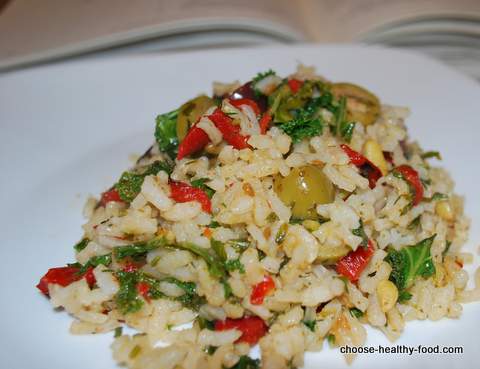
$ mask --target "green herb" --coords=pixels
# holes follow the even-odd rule
[[[273,212],[271,213],[267,216],[267,221],[270,223],[272,223],[278,220],[279,220],[279,219],[276,213]]]
[[[122,334],[122,332],[123,330],[121,326],[120,327],[116,327],[114,331],[114,338],[117,338],[121,336]]]
[[[247,240],[242,239],[239,239],[235,240],[231,240],[227,241],[227,244],[236,250],[236,251],[241,252],[245,251],[250,245],[250,242]]]
[[[261,72],[256,75],[252,80],[252,83],[255,84],[267,77],[276,75],[276,72],[271,69],[270,69],[265,72]]]
[[[209,181],[209,179],[207,178],[201,178],[191,181],[191,186],[202,190],[206,193],[209,198],[212,198],[215,192],[215,191],[206,185],[205,183]]]
[[[86,247],[90,241],[90,239],[85,237],[86,238],[84,238],[76,244],[74,246],[75,251],[78,252],[79,252],[86,248]]]
[[[397,302],[402,304],[411,299],[412,298],[412,294],[410,292],[403,290],[401,292],[400,290],[398,297]]]
[[[408,230],[413,230],[417,228],[420,224],[421,220],[421,214],[420,214],[410,222],[410,223],[407,227]]]
[[[205,329],[214,330],[215,328],[215,322],[213,321],[207,320],[207,319],[200,316],[198,316],[197,319],[200,329]]]
[[[205,304],[206,302],[205,298],[198,295],[196,291],[196,284],[193,282],[184,282],[177,279],[173,277],[168,277],[162,280],[162,282],[172,283],[183,290],[184,294],[179,296],[174,299],[178,301],[184,306],[192,310],[198,310],[201,306]]]
[[[237,363],[233,366],[228,369],[260,369],[260,360],[258,359],[253,359],[248,356],[244,355],[242,355]]]
[[[215,221],[211,221],[211,223],[207,226],[210,228],[216,228],[220,227],[220,223],[219,223]]]
[[[310,331],[315,332],[316,320],[303,320],[302,322]]]
[[[225,262],[227,259],[227,255],[226,253],[224,244],[221,242],[212,238],[210,241],[211,248],[213,249],[215,253],[222,262]]]
[[[328,334],[326,337],[328,342],[331,346],[335,345],[335,335],[333,334]]]
[[[140,168],[134,171],[127,171],[122,174],[119,180],[115,185],[115,188],[118,192],[121,199],[126,202],[130,202],[140,193],[143,182],[146,176],[151,175],[156,175],[160,171],[164,171],[170,174],[171,168],[167,163],[160,161],[155,161],[155,162],[146,167]]]
[[[427,200],[432,201],[436,201],[441,200],[448,199],[448,195],[442,193],[436,192],[435,192],[430,199]]]
[[[192,243],[188,242],[179,243],[171,246],[180,249],[189,251],[198,256],[202,258],[207,263],[210,274],[214,277],[220,278],[225,276],[226,274],[223,263],[216,254],[210,253],[208,249],[202,248]]]
[[[290,218],[289,223],[290,224],[294,225],[297,224],[301,224],[303,223],[303,219],[297,218]]]
[[[115,258],[120,260],[128,257],[137,258],[145,256],[146,253],[155,249],[159,247],[167,246],[167,240],[163,237],[157,237],[145,242],[139,242],[128,245],[123,246],[119,246],[114,249],[114,254]]]
[[[158,254],[157,256],[154,257],[150,263],[151,266],[154,267],[157,265],[161,258]]]
[[[242,274],[246,273],[243,265],[238,258],[234,260],[227,260],[225,263],[225,267],[228,272],[231,272],[237,270]]]
[[[421,158],[424,159],[433,158],[437,158],[438,160],[442,160],[440,153],[437,151],[428,151],[421,154]]]
[[[278,244],[282,243],[286,236],[288,229],[288,225],[287,223],[283,223],[279,228],[275,238],[275,242]]]
[[[424,188],[426,188],[430,185],[431,185],[432,182],[431,179],[426,179],[420,178],[420,180]]]
[[[357,318],[357,319],[361,318],[364,314],[362,311],[357,308],[354,307],[349,309],[351,316]]]
[[[119,310],[123,314],[133,313],[139,311],[143,305],[143,301],[139,295],[136,287],[139,281],[139,273],[135,272],[117,271],[115,274],[118,280],[120,286],[118,291],[115,297],[115,301]]]
[[[333,128],[333,133],[342,137],[345,141],[350,142],[352,137],[353,131],[355,127],[355,122],[347,122],[347,114],[346,99],[343,95],[340,99],[338,104],[335,110],[334,109],[335,124]]]
[[[82,274],[86,273],[89,268],[94,268],[98,266],[99,265],[109,266],[110,265],[112,261],[112,257],[111,252],[107,254],[98,256],[94,256],[89,259],[80,269],[78,273]]]
[[[352,230],[352,234],[354,235],[362,238],[362,242],[358,245],[365,248],[369,247],[368,246],[369,239],[365,232],[362,219],[361,218],[359,223],[360,223],[358,228]]]
[[[232,288],[231,287],[226,278],[224,277],[225,278],[221,278],[220,283],[223,285],[224,289],[224,298],[228,300],[233,294]]]
[[[173,159],[175,158],[179,144],[176,129],[178,114],[178,109],[168,113],[157,116],[156,120],[155,137],[158,144],[160,150],[166,153]]]
[[[432,236],[421,241],[416,245],[403,247],[400,251],[392,250],[389,251],[385,259],[392,267],[392,271],[389,279],[394,283],[400,291],[407,289],[412,285],[417,276],[428,277],[432,276],[435,272],[435,268],[430,251],[434,239],[436,235]]]
[[[291,137],[293,142],[298,142],[306,138],[321,135],[323,131],[323,119],[318,113],[318,111],[321,106],[321,98],[314,98],[300,111],[294,119],[280,125],[280,128]]]

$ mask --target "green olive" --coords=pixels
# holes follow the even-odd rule
[[[339,259],[344,256],[348,254],[351,250],[349,247],[343,244],[339,246],[333,246],[326,244],[324,244],[319,247],[318,253],[317,260],[323,263],[328,264],[335,263]]]
[[[206,112],[210,107],[214,105],[214,101],[209,97],[205,95],[201,95],[188,101],[181,106],[179,110],[177,121],[176,130],[179,141],[183,140],[191,126],[196,123],[200,116]]]
[[[277,176],[274,181],[274,190],[282,201],[287,205],[292,207],[292,217],[299,219],[317,219],[318,216],[315,208],[317,204],[325,204],[330,203],[334,200],[335,192],[333,185],[323,172],[320,166],[309,165],[292,169],[287,177]]]
[[[347,117],[349,120],[358,121],[366,126],[375,122],[380,113],[380,101],[373,93],[357,85],[349,83],[334,83],[332,86],[332,92],[335,98],[345,97],[347,106]]]

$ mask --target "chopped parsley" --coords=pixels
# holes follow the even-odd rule
[[[215,191],[206,185],[205,182],[209,181],[209,179],[207,178],[201,178],[191,181],[191,186],[197,188],[198,188],[204,191],[210,199],[212,198],[215,192]]]
[[[76,244],[75,243],[74,248],[76,252],[80,252],[80,251],[84,250],[90,241],[90,239],[85,237]]]
[[[360,223],[358,228],[352,230],[352,234],[354,235],[362,238],[362,242],[358,245],[366,248],[368,247],[368,243],[369,239],[366,233],[365,232],[363,224],[363,222],[360,218]]]
[[[125,171],[121,176],[119,180],[115,185],[115,188],[118,192],[121,199],[126,202],[129,203],[140,193],[143,182],[146,176],[150,175],[154,175],[162,170],[168,173],[172,172],[171,171],[171,167],[166,163],[158,160],[153,163],[145,167],[138,169],[134,171]]]
[[[248,356],[244,355],[242,355],[237,363],[233,366],[228,369],[260,369],[260,360],[258,359],[253,359]]]
[[[442,160],[441,155],[438,151],[428,151],[423,153],[422,152],[421,157],[422,159],[435,158],[439,160]]]
[[[322,117],[318,113],[322,103],[321,97],[312,99],[305,106],[305,107],[299,111],[297,115],[294,119],[280,125],[279,126],[283,131],[291,137],[293,142],[299,142],[305,138],[316,136],[322,134],[324,125]]]
[[[242,274],[246,273],[245,272],[244,266],[240,261],[239,259],[234,259],[236,260],[227,260],[225,263],[225,267],[228,272],[231,272],[237,270]]]
[[[349,311],[352,317],[354,317],[358,319],[364,315],[364,313],[360,310],[358,308],[352,307],[354,308],[350,308]]]
[[[303,320],[302,322],[310,331],[315,332],[316,320]]]
[[[114,255],[116,259],[123,259],[127,257],[131,257],[135,259],[145,256],[147,252],[151,251],[159,247],[166,246],[167,244],[165,238],[161,237],[157,237],[149,241],[143,242],[139,242],[128,245],[123,246],[119,246],[114,249]]]

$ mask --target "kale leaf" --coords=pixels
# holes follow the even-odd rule
[[[165,238],[161,237],[157,237],[145,242],[139,242],[128,245],[123,246],[119,246],[114,249],[114,255],[116,259],[123,259],[127,257],[138,258],[144,256],[148,252],[153,250],[159,247],[166,246],[167,242]]]
[[[283,131],[291,137],[293,142],[298,142],[305,138],[321,135],[323,131],[323,120],[321,116],[318,112],[322,105],[322,97],[310,99],[303,109],[299,110],[295,118],[287,122],[280,125],[279,126]]]
[[[434,235],[421,241],[417,245],[403,247],[400,251],[390,250],[385,259],[392,267],[392,271],[389,279],[396,285],[399,291],[402,291],[409,288],[413,283],[417,276],[426,277],[431,277],[435,272],[435,266],[434,266],[430,251],[432,244],[436,235]]]

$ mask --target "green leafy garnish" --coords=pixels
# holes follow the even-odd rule
[[[197,319],[196,319],[199,324],[200,329],[205,329],[214,330],[215,328],[215,322],[213,321],[207,320],[207,319],[200,316],[198,316]]]
[[[248,356],[244,355],[242,355],[237,363],[233,366],[228,369],[260,369],[260,360],[258,359],[253,359]]]
[[[123,246],[119,246],[114,249],[114,254],[115,258],[120,260],[128,257],[137,258],[145,256],[147,252],[151,251],[159,247],[167,246],[167,241],[162,237],[156,237],[151,240],[143,242],[139,242],[128,245]]]
[[[231,240],[227,241],[227,244],[236,250],[236,251],[241,252],[245,251],[250,245],[250,242],[247,240],[242,239],[239,239],[235,240]]]
[[[143,305],[143,300],[139,295],[137,289],[137,285],[139,282],[139,272],[129,272],[121,270],[116,272],[115,274],[118,280],[120,286],[118,291],[115,297],[115,301],[119,310],[123,314],[133,313],[139,311]]]
[[[294,119],[280,125],[279,126],[283,131],[291,137],[293,142],[298,142],[306,138],[321,135],[323,131],[323,119],[318,113],[318,111],[321,106],[321,97],[315,98],[308,102],[303,109],[299,111],[297,115]]]
[[[357,318],[357,319],[363,316],[365,314],[362,311],[357,308],[354,307],[349,309],[350,313],[352,316],[353,317]]]
[[[436,192],[435,192],[430,199],[427,200],[430,201],[436,201],[441,200],[448,199],[448,195],[442,193]]]
[[[78,273],[82,274],[86,273],[89,268],[94,268],[98,266],[99,265],[109,266],[112,262],[112,257],[111,253],[91,257],[80,269]]]
[[[401,292],[400,290],[398,297],[397,302],[402,304],[411,299],[412,298],[412,294],[410,292],[403,290]]]
[[[302,322],[310,331],[315,332],[316,320],[303,320]]]
[[[202,248],[192,243],[188,242],[183,242],[170,246],[176,248],[189,251],[198,256],[202,258],[207,263],[210,274],[214,277],[218,278],[226,275],[222,262],[215,253],[210,253],[208,249]]]
[[[452,244],[452,242],[448,240],[447,239],[445,248],[442,253],[442,258],[444,259],[448,252]]]
[[[85,237],[86,238],[84,238],[76,244],[74,246],[75,251],[78,252],[79,252],[86,248],[86,247],[90,241],[91,240]]]
[[[182,305],[192,310],[198,310],[202,305],[206,303],[206,299],[198,295],[196,291],[196,284],[193,282],[184,282],[177,279],[173,277],[168,277],[161,280],[164,282],[171,283],[177,286],[183,290],[184,294],[177,297],[174,299],[182,303]]]
[[[426,278],[432,276],[435,272],[435,267],[431,256],[430,249],[436,235],[432,236],[421,241],[416,245],[403,247],[400,251],[390,250],[385,259],[392,267],[392,271],[390,275],[390,279],[397,287],[399,291],[402,291],[409,288],[413,283],[416,277],[419,276]]]
[[[439,159],[437,160],[442,160],[440,153],[437,151],[429,151],[422,153],[421,156],[422,159],[435,158]]]
[[[271,69],[270,69],[265,72],[261,72],[256,75],[252,80],[252,83],[255,84],[260,81],[269,76],[277,75],[276,74],[276,72]]]
[[[225,262],[227,259],[227,255],[226,253],[224,244],[221,242],[212,238],[210,241],[211,247],[219,259],[223,262]]]
[[[246,273],[243,265],[238,258],[234,260],[227,260],[225,263],[225,267],[228,272],[231,272],[237,270],[242,274]]]
[[[146,176],[151,175],[155,175],[162,170],[168,173],[172,172],[171,171],[171,167],[166,163],[161,161],[155,161],[155,162],[145,167],[137,169],[134,171],[125,171],[120,178],[120,180],[115,184],[115,188],[118,192],[121,199],[128,203],[132,201],[141,191],[141,187]]]
[[[121,336],[122,334],[122,332],[123,330],[121,326],[120,327],[116,327],[114,331],[114,338],[117,338]]]
[[[355,122],[347,122],[347,114],[346,99],[343,95],[339,101],[338,105],[334,113],[335,119],[335,126],[334,130],[336,134],[345,139],[345,141],[350,142],[353,132],[355,126]]]
[[[275,237],[275,242],[278,244],[282,243],[284,240],[287,234],[288,229],[288,225],[287,223],[283,223],[279,228]]]
[[[421,214],[420,214],[410,222],[410,223],[407,227],[408,230],[413,230],[417,228],[420,224],[421,220]]]
[[[210,228],[216,228],[220,227],[220,223],[219,223],[216,221],[211,221],[211,223],[207,226]]]
[[[366,248],[368,247],[368,243],[369,239],[366,233],[365,232],[362,219],[360,219],[360,223],[358,228],[352,230],[352,234],[354,235],[362,238],[362,240],[359,246]]]
[[[176,129],[178,115],[179,109],[157,116],[156,120],[155,137],[158,144],[160,151],[167,153],[173,160],[176,156],[179,142],[178,143],[178,139]]]
[[[335,335],[333,334],[328,334],[326,337],[326,338],[328,342],[331,346],[335,345]]]
[[[215,191],[206,185],[205,182],[209,181],[209,179],[207,178],[201,178],[191,181],[191,186],[202,190],[206,193],[209,198],[212,198],[215,192]]]

